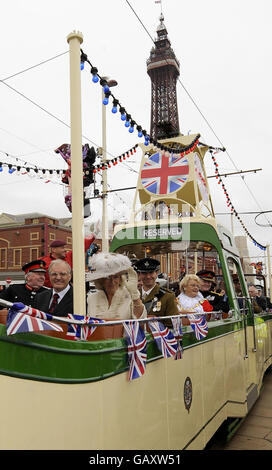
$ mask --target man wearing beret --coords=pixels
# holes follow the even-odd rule
[[[37,306],[36,295],[48,289],[42,286],[44,285],[46,271],[45,266],[45,262],[42,260],[35,260],[22,266],[22,270],[24,271],[26,280],[25,284],[14,284],[10,285],[7,289],[0,293],[0,298],[8,301],[13,303],[16,302],[21,302],[28,306],[35,307]],[[0,307],[2,309],[6,307]]]
[[[72,267],[72,250],[67,251],[66,247],[67,243],[63,240],[55,240],[51,242],[50,247],[51,251],[49,255],[41,258],[40,259],[46,262],[46,274],[44,286],[51,288],[52,286],[49,276],[48,271],[49,266],[52,261],[56,259],[61,259],[65,261]],[[86,253],[90,246],[96,238],[93,232],[89,237],[84,239],[84,247]]]
[[[200,291],[204,298],[208,300],[211,305],[212,305],[215,312],[222,311],[225,313],[228,313],[230,309],[229,304],[225,296],[219,294],[214,291],[212,287],[216,285],[216,281],[215,272],[208,270],[201,270],[196,273],[200,280]]]
[[[158,260],[151,258],[142,258],[134,263],[134,268],[138,274],[139,280],[142,285],[141,291],[140,292],[142,301],[146,307],[147,315],[152,316],[167,316],[179,314],[174,293],[165,287],[161,287],[156,281],[158,275],[160,263]],[[171,318],[164,321],[166,326],[172,328]]]

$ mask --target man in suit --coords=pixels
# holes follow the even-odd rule
[[[38,294],[42,292],[48,290],[43,286],[44,284],[46,271],[45,264],[44,260],[34,260],[22,266],[22,270],[23,270],[25,274],[25,278],[26,282],[23,284],[12,284],[5,290],[0,293],[0,298],[13,303],[17,302],[21,302],[28,306],[36,308],[36,299]],[[0,307],[1,310],[6,307]]]
[[[72,275],[71,266],[65,260],[58,259],[51,262],[49,268],[49,278],[53,288],[48,289],[37,296],[37,308],[46,313],[50,313],[55,316],[67,316],[68,312],[73,314],[73,289],[70,283]]]
[[[156,281],[158,275],[160,263],[158,260],[151,258],[143,258],[134,263],[134,267],[138,274],[139,280],[142,286],[140,292],[141,298],[146,308],[147,315],[152,316],[167,316],[179,314],[177,305],[174,293],[170,290],[164,287],[161,287]],[[171,318],[164,321],[166,326],[172,328]]]

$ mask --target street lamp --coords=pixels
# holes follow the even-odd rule
[[[105,169],[102,173],[102,252],[108,252],[109,250],[108,242],[109,238],[108,233],[108,223],[107,200],[107,172]],[[102,166],[107,167],[107,161],[106,138],[106,106],[103,102],[106,96],[104,91],[104,87],[102,85]],[[105,80],[109,88],[117,85],[118,84],[116,80],[109,80],[108,77],[102,77],[101,80]]]

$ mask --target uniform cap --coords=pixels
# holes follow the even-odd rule
[[[43,260],[34,260],[22,266],[22,269],[25,273],[26,274],[29,272],[41,272],[46,273],[46,268],[45,270],[46,264]]]
[[[200,279],[208,281],[215,283],[216,281],[215,277],[215,273],[213,271],[205,270],[200,270],[202,271],[198,271],[196,274]]]
[[[142,258],[135,263],[134,266],[137,272],[143,273],[157,271],[160,265],[160,263],[158,260],[151,258]]]
[[[67,243],[63,240],[53,240],[55,241],[51,242],[50,246],[51,248],[60,247],[67,245]]]
[[[94,254],[91,258],[91,267],[90,271],[86,275],[86,281],[92,281],[108,277],[109,276],[121,273],[125,273],[131,266],[131,262],[127,256],[121,254],[113,253],[106,253],[101,252]]]

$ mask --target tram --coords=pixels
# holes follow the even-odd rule
[[[147,362],[144,376],[131,382],[127,378],[128,369],[127,348],[121,324],[104,326],[96,329],[89,341],[71,341],[61,332],[23,333],[7,336],[4,313],[0,325],[0,383],[2,399],[5,405],[2,409],[0,448],[8,449],[203,449],[223,423],[228,423],[231,431],[246,415],[259,396],[264,373],[272,361],[272,312],[254,314],[250,302],[237,248],[232,234],[215,220],[203,160],[207,148],[199,145],[190,146],[189,152],[180,161],[188,167],[186,180],[180,189],[160,196],[145,189],[141,176],[151,158],[157,158],[157,152],[144,148],[137,190],[141,203],[141,210],[134,210],[132,218],[128,224],[116,227],[110,249],[114,252],[123,253],[133,259],[147,256],[157,258],[169,273],[177,265],[185,265],[185,272],[197,272],[197,267],[213,269],[220,273],[230,304],[229,315],[215,315],[208,323],[208,336],[198,341],[189,325],[183,327],[183,359],[163,358],[150,333],[146,330],[147,346]],[[232,273],[238,274],[244,305],[240,309]],[[188,137],[181,136],[166,142],[168,146],[188,147]],[[36,432],[42,425],[43,433]],[[196,135],[189,140],[195,142]],[[197,183],[201,174],[201,185]]]
[[[199,134],[166,139],[161,142],[167,150],[159,151],[150,146],[141,145],[143,153],[131,219],[127,224],[116,227],[110,248],[112,252],[123,253],[131,258],[154,257],[160,260],[162,269],[177,282],[180,266],[188,273],[194,273],[199,269],[213,269],[222,281],[231,308],[227,316],[217,311],[208,322],[208,334],[199,341],[190,326],[183,326],[183,354],[181,359],[164,358],[150,332],[146,327],[147,355],[145,373],[136,380],[128,381],[128,353],[122,322],[106,322],[98,327],[88,339],[75,341],[67,338],[67,323],[62,319],[63,332],[21,333],[7,336],[6,321],[7,311],[0,311],[0,380],[1,400],[0,449],[45,449],[130,450],[147,449],[203,450],[217,430],[227,422],[229,436],[247,414],[259,396],[264,373],[272,364],[272,312],[254,313],[249,299],[246,280],[232,233],[216,222],[203,160],[209,146],[199,144]],[[147,171],[162,168],[167,173],[166,166],[180,170],[171,172],[172,178],[158,190],[158,181]],[[241,308],[233,280],[233,273],[238,276],[243,304]]]

